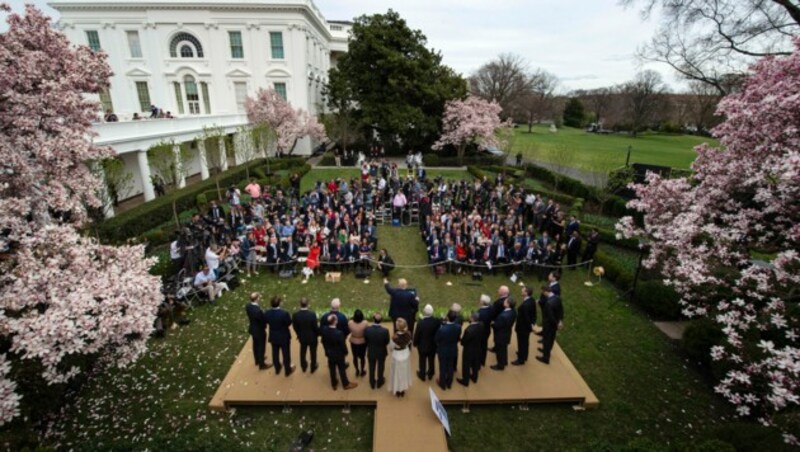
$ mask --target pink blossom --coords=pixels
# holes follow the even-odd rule
[[[784,300],[800,283],[800,152],[800,59],[800,38],[795,41],[796,51],[788,57],[763,59],[752,68],[753,75],[746,80],[740,92],[730,95],[721,101],[717,112],[727,119],[712,132],[722,143],[721,149],[700,145],[692,177],[667,180],[653,174],[647,175],[647,184],[633,185],[638,197],[627,206],[644,214],[644,226],[638,227],[631,217],[623,218],[616,227],[624,237],[646,237],[651,247],[645,265],[659,268],[668,283],[680,294],[684,313],[689,316],[710,316],[719,324],[727,339],[723,345],[711,348],[712,359],[726,361],[730,369],[715,389],[733,404],[741,416],[755,415],[768,421],[771,414],[798,403],[800,388],[800,354],[797,318],[788,314]],[[773,341],[755,339],[758,347],[749,342],[765,333],[772,337],[784,337],[786,343],[779,346]],[[756,264],[752,251],[766,251],[773,256],[764,264]]]
[[[107,86],[111,72],[105,54],[92,52],[87,46],[72,47],[64,36],[52,27],[48,18],[32,6],[27,6],[25,15],[8,14],[9,30],[0,35],[0,89],[4,100],[0,106],[0,162],[0,230],[5,232],[9,249],[0,260],[0,332],[10,344],[9,354],[0,354],[0,426],[17,415],[20,401],[15,382],[9,380],[10,366],[18,359],[35,360],[42,364],[44,378],[49,382],[64,382],[78,374],[78,368],[63,369],[64,358],[76,354],[97,354],[102,360],[127,365],[143,353],[160,300],[160,279],[148,274],[154,259],[145,259],[143,247],[115,247],[102,245],[80,233],[88,218],[86,206],[99,207],[101,202],[96,195],[102,183],[89,169],[90,162],[114,156],[113,150],[92,145],[91,122],[96,119],[100,106],[84,94],[98,92]]]

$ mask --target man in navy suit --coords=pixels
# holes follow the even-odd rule
[[[322,342],[328,362],[332,387],[336,391],[340,379],[345,390],[351,389],[356,387],[357,383],[349,381],[346,372],[346,365],[345,358],[348,353],[344,336],[337,326],[338,318],[334,313],[323,318],[323,322],[326,324],[321,331]],[[337,372],[339,377],[337,380]]]
[[[543,347],[538,350],[543,354],[535,359],[545,364],[549,364],[550,356],[555,340],[557,331],[563,329],[563,320],[564,314],[563,307],[560,296],[556,295],[551,286],[547,286],[542,289],[543,293],[546,299],[543,305]]]
[[[279,296],[274,296],[271,301],[271,309],[264,312],[265,319],[269,327],[269,336],[268,340],[272,347],[273,361],[275,366],[276,374],[280,374],[281,370],[285,365],[287,378],[294,371],[294,367],[291,363],[290,344],[291,338],[290,327],[292,323],[289,313],[280,307],[282,301]],[[279,352],[282,353],[282,363],[279,356]]]
[[[460,385],[468,386],[470,379],[473,383],[477,383],[479,371],[481,366],[480,362],[481,342],[484,336],[483,325],[479,320],[479,313],[473,313],[470,317],[470,324],[466,329],[461,339],[462,349],[462,378],[457,380]]]
[[[576,269],[575,265],[581,248],[581,239],[578,231],[574,231],[569,237],[567,245],[567,263],[572,266],[571,269],[574,270]]]
[[[483,335],[481,343],[480,356],[480,361],[482,368],[486,363],[486,359],[488,351],[488,342],[491,330],[491,325],[493,318],[493,310],[491,304],[491,299],[489,295],[483,294],[480,298],[480,307],[478,311],[479,320],[483,327],[482,331]]]
[[[267,369],[272,366],[265,363],[266,329],[267,324],[263,312],[258,304],[261,298],[260,294],[253,292],[250,296],[250,302],[246,307],[246,311],[249,321],[249,332],[252,338],[252,346],[256,365],[262,370]]]
[[[417,326],[413,336],[413,344],[417,349],[419,360],[419,367],[417,373],[418,378],[423,381],[432,379],[435,372],[434,360],[436,355],[435,335],[441,325],[441,321],[437,318],[433,317],[433,307],[429,304],[423,308],[423,317]]]
[[[495,351],[498,363],[490,368],[499,371],[504,369],[508,364],[508,346],[510,342],[512,328],[515,322],[516,316],[514,309],[514,301],[510,298],[506,298],[503,305],[504,309],[497,317],[493,323]]]
[[[445,323],[441,325],[435,336],[435,341],[439,358],[439,365],[440,371],[437,383],[442,390],[451,389],[454,377],[454,365],[457,354],[459,341],[461,334],[461,328],[455,322],[457,315],[454,311],[449,311]]]
[[[388,279],[384,279],[384,286],[386,291],[391,297],[390,301],[389,316],[393,321],[396,330],[396,322],[398,318],[403,318],[407,322],[410,334],[413,334],[414,330],[416,312],[418,311],[419,299],[414,291],[408,289],[407,281],[401,277],[398,281],[398,288],[392,288],[389,283]]]
[[[318,338],[320,334],[320,330],[315,312],[309,309],[309,303],[308,298],[304,297],[300,299],[300,310],[293,315],[292,324],[301,346],[300,351],[301,368],[304,373],[307,369],[309,364],[306,355],[310,354],[310,361],[311,373],[313,373],[318,369],[317,358],[317,354]]]
[[[518,346],[517,353],[517,359],[511,363],[514,365],[523,365],[527,361],[529,352],[529,340],[532,329],[536,322],[536,306],[532,296],[534,290],[530,287],[525,287],[522,289],[524,298],[518,309],[518,313],[515,328]]]
[[[334,298],[331,302],[331,310],[325,313],[320,319],[320,327],[323,328],[328,325],[328,317],[332,314],[337,317],[337,329],[343,334],[345,338],[350,334],[349,328],[347,324],[347,317],[339,311],[341,303],[339,298]]]
[[[373,325],[365,329],[364,336],[367,347],[367,353],[370,387],[373,389],[382,387],[385,382],[384,373],[385,365],[385,361],[388,355],[388,346],[390,342],[390,338],[388,330],[381,326],[382,315],[376,312],[373,316]]]

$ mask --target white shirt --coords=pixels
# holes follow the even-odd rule
[[[210,271],[207,275],[202,271],[195,276],[194,283],[195,286],[200,286],[207,282],[211,282],[215,281],[215,274]]]
[[[211,248],[206,249],[205,258],[206,264],[212,271],[215,270],[219,267],[219,256],[211,250]]]
[[[177,239],[170,244],[170,255],[171,259],[180,259],[181,255]]]

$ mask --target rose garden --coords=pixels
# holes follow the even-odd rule
[[[525,143],[544,131],[528,134],[499,102],[474,91],[395,13],[356,18],[347,54],[331,72],[326,89],[329,113],[317,116],[295,108],[272,89],[260,89],[246,101],[249,162],[224,170],[217,164],[210,179],[183,187],[170,183],[163,195],[104,219],[101,211],[114,187],[114,149],[91,142],[99,108],[94,96],[108,87],[111,71],[106,54],[73,44],[32,6],[20,14],[8,13],[8,30],[0,35],[0,110],[2,170],[0,176],[0,441],[6,449],[286,450],[303,431],[314,431],[313,449],[370,450],[375,416],[369,407],[311,406],[240,406],[221,413],[208,405],[249,336],[244,308],[253,292],[281,298],[290,313],[304,296],[319,315],[338,297],[348,320],[356,311],[388,313],[389,301],[376,265],[381,248],[394,260],[390,279],[406,278],[439,318],[458,302],[466,314],[478,309],[480,297],[506,284],[518,299],[522,285],[539,289],[548,272],[559,270],[565,315],[556,341],[600,401],[598,408],[584,411],[553,403],[473,406],[468,412],[450,408],[449,449],[753,450],[757,448],[790,449],[799,445],[800,361],[800,202],[800,37],[789,55],[763,57],[750,66],[738,89],[722,97],[715,110],[720,120],[693,150],[690,169],[633,175],[630,167],[612,171],[599,186],[567,175],[555,153],[536,160]],[[222,257],[233,287],[210,299],[191,282],[212,247],[225,245],[230,254]],[[171,245],[220,207],[194,264],[171,255]],[[302,248],[324,247],[320,269],[304,275],[305,259],[272,257],[268,248],[288,235]],[[322,241],[349,246],[354,234],[356,249],[372,273],[358,280],[346,259],[330,262]],[[687,324],[680,339],[670,339],[655,327],[654,320]],[[323,147],[322,156],[293,156],[296,143],[306,138]],[[239,246],[263,228],[262,244],[254,237],[254,273]],[[377,30],[390,30],[406,52],[375,43]],[[211,127],[200,140],[213,158],[219,137]],[[163,172],[179,180],[180,155]],[[393,204],[397,193],[409,194],[408,206]],[[341,270],[340,282],[326,282],[325,273]],[[570,249],[570,231],[578,230],[578,251]],[[285,279],[280,272],[290,265],[298,271]]]

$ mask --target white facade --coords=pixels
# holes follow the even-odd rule
[[[244,97],[254,95],[258,88],[272,88],[283,94],[292,106],[317,114],[323,102],[322,92],[330,68],[340,53],[346,52],[349,22],[327,22],[312,0],[270,0],[266,3],[253,0],[52,0],[48,3],[60,13],[59,27],[73,43],[101,49],[108,54],[108,61],[113,71],[108,96],[100,96],[106,109],[113,109],[120,123],[96,123],[96,143],[114,147],[134,172],[135,188],[127,197],[143,194],[146,201],[152,198],[148,168],[135,167],[147,162],[139,156],[154,144],[166,141],[178,143],[192,141],[202,135],[204,127],[216,126],[231,134],[248,123],[244,110]],[[178,118],[132,120],[134,112],[147,119],[150,115],[150,103]],[[307,138],[297,143],[294,154],[309,154],[313,144]],[[189,166],[206,175],[199,155]]]

